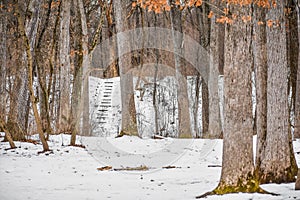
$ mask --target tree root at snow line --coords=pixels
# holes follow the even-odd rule
[[[257,181],[253,180],[249,180],[247,184],[241,184],[240,182],[235,186],[222,184],[222,183],[215,189],[212,191],[196,197],[196,199],[205,198],[208,196],[215,195],[221,195],[235,193],[255,193],[266,194],[274,196],[279,196],[279,194],[277,194],[266,191],[260,187],[259,186]]]

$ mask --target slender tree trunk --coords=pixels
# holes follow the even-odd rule
[[[296,92],[297,76],[298,63],[299,47],[297,19],[297,9],[296,5],[294,1],[287,1],[285,6],[292,10],[291,11],[290,13],[286,13],[286,19],[287,27],[286,31],[287,37],[287,57],[288,65],[290,69],[289,78],[288,91],[291,91],[291,100],[289,104],[290,114],[291,112],[295,113]],[[289,123],[292,124],[292,122]]]
[[[76,141],[76,136],[79,132],[80,123],[81,115],[82,113],[82,127],[81,134],[86,136],[90,136],[89,107],[89,81],[88,83],[89,75],[89,66],[90,62],[89,57],[88,40],[87,21],[84,8],[83,1],[81,0],[77,0],[76,4],[78,8],[79,18],[81,28],[79,45],[81,51],[80,53],[78,66],[74,73],[74,78],[75,78],[73,94],[72,99],[72,133],[71,138],[70,145],[75,145]]]
[[[64,132],[69,131],[70,127],[69,128],[70,116],[70,91],[71,93],[70,86],[70,30],[69,32],[70,26],[70,6],[71,0],[63,0],[61,7],[62,10],[60,14],[61,19],[60,28],[60,41],[59,39],[60,47],[59,57],[60,67],[59,66],[60,74],[60,81],[59,79],[60,87],[60,91],[59,108],[60,106],[59,115],[59,120],[58,124],[59,128],[58,127],[59,132]]]
[[[288,84],[287,80],[288,76],[286,36],[284,6],[284,0],[276,0],[276,7],[267,11],[267,19],[276,19],[280,23],[271,27],[267,27],[266,31],[267,35],[267,50],[268,48],[267,57],[268,66],[267,107],[267,131],[264,155],[261,156],[261,160],[259,172],[260,176],[260,183],[283,183],[295,181],[295,177],[297,174],[297,167],[293,151],[291,132],[289,122],[288,93]]]
[[[220,112],[220,106],[219,89],[218,84],[219,86],[219,64],[220,66],[219,49],[220,43],[219,37],[220,37],[219,33],[220,29],[220,25],[215,22],[215,17],[214,17],[211,22],[211,27],[210,48],[210,63],[208,83],[209,99],[209,120],[208,131],[205,137],[210,138],[221,138],[222,136],[222,130]]]
[[[34,31],[32,31],[32,35],[35,40],[31,42],[34,47],[34,51],[33,52],[35,68],[37,69],[38,79],[39,85],[41,90],[39,94],[40,104],[39,102],[42,123],[44,132],[47,132],[46,141],[53,132],[51,127],[49,99],[50,89],[49,89],[52,85],[52,77],[53,73],[51,59],[52,59],[50,54],[50,70],[47,70],[48,63],[48,59],[46,59],[45,51],[49,50],[48,47],[49,47],[45,41],[47,40],[45,32],[47,27],[49,26],[49,22],[51,11],[51,6],[49,5],[45,19],[43,19],[43,10],[41,10],[41,1],[36,0],[32,7],[33,12],[34,16],[31,23],[34,27]],[[55,35],[56,28],[55,26],[54,31]],[[55,41],[55,36],[53,40],[53,44]],[[46,83],[48,78],[48,84]],[[49,51],[52,52],[52,50]]]
[[[19,6],[20,6],[17,2],[13,2],[16,3],[16,15],[17,13],[19,31],[24,43],[24,47],[26,52],[27,64],[28,86],[30,95],[31,102],[36,123],[37,127],[38,134],[43,146],[43,150],[45,151],[49,151],[50,150],[47,142],[44,135],[41,121],[37,106],[36,98],[34,94],[33,85],[33,76],[32,78],[33,70],[33,63],[30,45],[29,40],[26,34],[25,29],[24,19],[22,15],[21,14]]]
[[[201,92],[202,90],[202,135],[204,138],[208,138],[209,119],[209,92],[208,85],[204,80],[202,77],[201,84],[201,88],[202,86]]]
[[[7,91],[6,93],[7,77],[6,68],[7,68],[6,64],[7,60],[7,52],[6,54],[7,48],[7,27],[6,29],[7,23],[7,16],[5,16],[5,11],[3,8],[3,2],[0,2],[0,12],[2,12],[0,15],[1,16],[0,19],[0,81],[0,112],[3,117],[6,116],[6,107]]]
[[[195,101],[194,114],[193,112],[194,118],[194,126],[195,136],[196,138],[200,138],[201,136],[199,128],[199,100],[200,94],[201,78],[199,72],[196,77],[195,92]]]
[[[160,61],[159,51],[158,49],[155,49],[155,54],[156,59],[154,76],[153,99],[154,116],[155,130],[155,134],[159,134],[160,133],[159,126],[159,118],[158,120],[159,114],[159,100],[157,90],[157,85],[158,69],[159,59]],[[155,14],[154,19],[154,26],[157,27],[157,17]],[[144,23],[143,12],[141,12],[142,18],[142,24],[141,22],[143,29],[144,27]],[[141,56],[141,60],[143,64],[144,48],[142,50]],[[144,37],[143,39],[143,47],[144,47]],[[142,70],[141,68],[140,70]]]
[[[170,16],[172,31],[173,40],[174,48],[175,68],[176,72],[177,90],[178,106],[178,118],[179,122],[178,126],[178,137],[181,138],[192,138],[191,129],[189,109],[189,105],[187,89],[187,83],[186,78],[182,73],[184,69],[182,60],[181,59],[180,55],[183,55],[183,51],[182,44],[183,44],[182,29],[181,22],[182,24],[181,12],[176,8],[172,8],[170,12]]]

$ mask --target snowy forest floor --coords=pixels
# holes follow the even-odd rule
[[[221,172],[222,154],[222,140],[205,140],[201,139],[189,140],[183,140],[167,138],[159,140],[143,139],[135,137],[107,138],[91,138],[77,137],[78,144],[83,144],[88,148],[72,147],[68,146],[70,137],[66,135],[50,136],[49,145],[54,152],[50,153],[37,154],[43,149],[40,144],[16,142],[18,149],[8,150],[9,143],[0,142],[0,200],[21,200],[32,199],[57,200],[61,199],[68,200],[82,199],[144,200],[149,199],[176,200],[186,200],[193,199],[197,196],[212,190],[217,186]],[[220,196],[208,196],[207,200],[261,200],[266,199],[275,200],[300,199],[300,191],[294,191],[294,183],[289,184],[275,184],[261,185],[266,190],[280,195],[278,196],[255,194],[232,194]],[[293,142],[298,165],[300,167],[300,139]],[[142,165],[148,167],[147,171],[127,171],[122,169],[129,167],[138,167]],[[112,166],[112,169],[101,171],[97,169],[106,166]],[[37,139],[36,135],[31,139]],[[2,134],[0,140],[4,139]]]

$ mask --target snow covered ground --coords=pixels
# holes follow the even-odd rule
[[[222,140],[205,140],[201,139],[191,140],[183,140],[166,138],[161,140],[143,139],[135,137],[108,138],[94,137],[89,138],[79,137],[77,141],[87,146],[87,149],[67,146],[70,139],[68,135],[51,136],[49,144],[54,153],[38,154],[42,149],[42,145],[38,144],[16,142],[18,148],[13,150],[5,150],[9,147],[8,143],[0,143],[0,200],[29,199],[59,200],[93,199],[134,200],[143,199],[184,200],[193,199],[197,196],[214,189],[218,183],[221,171],[221,162]],[[268,191],[280,194],[279,196],[274,196],[258,194],[234,194],[219,196],[209,196],[207,200],[259,200],[268,199],[273,200],[300,199],[300,191],[294,191],[294,183],[289,184],[273,184],[261,186]],[[128,167],[137,167],[142,165],[148,166],[149,170],[145,171],[121,171],[113,170]],[[295,152],[300,152],[300,139],[294,142]],[[107,165],[112,166],[111,170],[100,171],[96,169]],[[300,154],[296,153],[298,163],[300,167]],[[168,166],[173,166],[176,168],[164,169]]]

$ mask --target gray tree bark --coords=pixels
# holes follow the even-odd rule
[[[70,60],[70,29],[70,6],[71,0],[66,0],[62,1],[60,17],[61,20],[60,25],[60,37],[59,44],[60,42],[59,51],[59,60],[60,64],[59,68],[60,72],[59,77],[60,92],[59,105],[59,115],[58,128],[59,132],[64,132],[69,131],[70,127],[69,128],[70,116]]]
[[[298,52],[298,64],[297,75],[296,92],[295,107],[295,122],[294,137],[296,138],[300,138],[300,49]],[[298,31],[298,43],[300,46],[300,0],[295,0],[297,13],[298,19],[297,17]]]
[[[274,19],[278,20],[278,24],[274,23],[272,27],[267,27],[266,31],[267,37],[267,49],[268,75],[267,84],[268,82],[267,91],[267,135],[266,135],[264,155],[261,156],[261,164],[259,169],[260,179],[260,183],[279,183],[295,181],[295,177],[297,173],[297,167],[293,151],[292,143],[292,139],[289,121],[288,94],[288,76],[286,36],[284,6],[285,1],[281,0],[277,0],[276,3],[277,4],[276,8],[269,9],[266,15],[267,19]]]
[[[7,16],[5,16],[5,11],[3,8],[3,2],[0,2],[0,7],[1,5],[0,12],[1,10],[0,19],[0,81],[0,112],[3,117],[6,115],[6,101],[7,97],[6,86],[7,83],[6,78],[6,71],[7,65],[6,67],[7,57],[6,53],[7,43],[7,27],[6,29],[7,23]]]
[[[252,71],[250,50],[251,48],[251,27],[250,23],[245,23],[241,19],[234,22],[232,25],[226,24],[225,35],[225,46],[224,85],[224,93],[225,97],[224,108],[225,113],[224,128],[223,153],[221,178],[218,186],[212,193],[217,194],[221,194],[239,192],[261,192],[259,185],[254,172],[252,136],[253,136],[252,119],[252,100],[251,75]],[[243,6],[242,8],[236,5],[231,5],[229,8],[232,13],[239,12],[239,16],[249,15],[250,11],[250,6]]]
[[[221,138],[222,136],[222,129],[221,122],[220,109],[219,86],[218,88],[219,83],[218,81],[219,77],[220,53],[220,41],[219,37],[223,37],[218,33],[223,30],[221,29],[221,25],[216,23],[216,17],[215,17],[211,20],[210,53],[210,63],[208,83],[209,99],[209,119],[208,132],[206,136],[208,138]]]
[[[265,146],[267,131],[267,75],[268,71],[267,60],[266,37],[266,25],[264,24],[259,25],[258,22],[266,20],[265,15],[266,15],[265,10],[266,9],[255,6],[254,9],[254,28],[253,43],[254,63],[256,90],[256,132],[257,136],[256,163],[256,168],[259,169],[261,164],[261,159],[264,154],[265,150]]]

